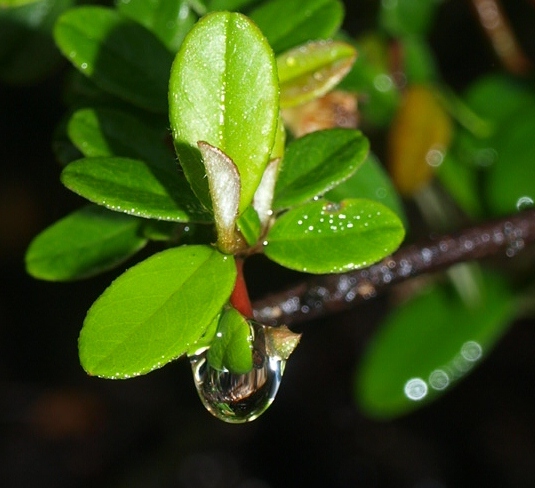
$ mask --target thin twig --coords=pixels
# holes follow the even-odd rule
[[[461,262],[476,260],[502,253],[510,257],[514,256],[527,245],[535,241],[535,208],[498,220],[477,225],[454,234],[439,236],[424,242],[403,247],[391,256],[368,268],[337,275],[321,275],[310,279],[282,292],[270,295],[253,303],[254,315],[258,321],[271,325],[292,325],[351,308],[363,301],[372,298],[389,286],[419,275],[440,270]]]

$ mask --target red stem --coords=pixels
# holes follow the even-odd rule
[[[247,318],[253,318],[253,310],[248,293],[246,283],[244,278],[243,269],[244,260],[240,258],[235,258],[237,273],[237,277],[234,289],[230,298],[230,302],[234,308]]]

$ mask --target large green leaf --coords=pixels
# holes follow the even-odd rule
[[[146,373],[158,368],[184,354],[193,343],[198,340],[231,295],[236,276],[234,260],[207,246],[183,246],[158,253],[130,269],[113,282],[95,302],[88,312],[79,338],[79,353],[82,366],[89,374],[110,378],[126,378]]]
[[[250,16],[265,34],[275,52],[280,53],[286,50],[312,40],[327,39],[333,37],[342,23],[344,12],[343,4],[337,0],[309,0],[305,2],[301,0],[274,0],[265,3],[250,13]]]
[[[212,220],[211,216],[200,204],[191,191],[186,181],[178,171],[172,172],[139,160],[118,157],[83,158],[71,163],[62,171],[61,180],[66,187],[93,202],[113,210],[142,217],[185,222],[208,222]]]
[[[282,108],[300,105],[324,95],[339,83],[342,78],[348,73],[356,58],[357,53],[354,47],[347,43],[328,40],[330,41],[316,41],[308,43],[285,52],[277,57],[277,65],[280,87],[280,103]]]
[[[169,89],[170,120],[177,152],[187,178],[198,197],[207,206],[211,205],[204,168],[197,145],[198,141],[204,141],[221,150],[232,159],[240,174],[241,184],[240,213],[248,206],[260,181],[274,143],[279,113],[277,73],[273,52],[257,27],[248,19],[240,14],[225,12],[218,12],[206,16],[192,29],[184,41],[172,67]]]
[[[406,220],[402,203],[387,173],[378,160],[373,154],[369,154],[363,164],[359,167],[358,171],[349,178],[325,194],[326,199],[333,202],[340,202],[345,199],[350,198],[363,198],[378,201],[392,210],[405,222]]]
[[[388,418],[400,415],[415,409],[445,392],[487,355],[494,344],[507,328],[515,312],[516,301],[501,277],[486,272],[476,283],[472,298],[462,297],[449,285],[436,285],[428,288],[422,293],[394,311],[382,326],[370,344],[362,361],[357,379],[357,401],[370,416]]]
[[[176,164],[172,153],[164,142],[165,133],[161,133],[129,113],[122,112],[118,110],[99,108],[95,109],[87,108],[76,111],[69,120],[67,129],[69,137],[78,149],[87,157],[120,156],[135,158],[147,161],[155,165],[176,171]]]
[[[54,281],[62,281],[86,278],[114,267],[128,258],[144,246],[147,241],[139,232],[143,221],[131,216],[110,211],[101,207],[88,206],[72,213],[41,232],[31,243],[25,257],[27,271],[36,278]]]
[[[106,8],[91,6],[86,6],[74,9],[63,14],[55,25],[54,34],[56,42],[63,53],[76,68],[89,77],[102,89],[116,96],[148,110],[164,112],[167,110],[167,82],[173,56],[153,34],[137,23],[125,18],[115,11]]]
[[[349,199],[337,204],[329,203],[321,200],[309,203],[293,209],[279,217],[267,235],[264,250],[265,254],[274,261],[289,268],[312,273],[338,273],[370,265],[394,251],[402,241],[404,234],[403,225],[397,216],[386,207],[374,201],[361,199]]]
[[[223,312],[217,330],[217,332],[210,345],[207,358],[212,367],[219,370],[228,370],[236,374],[244,374],[250,371],[253,367],[252,346],[252,338],[251,327],[246,318],[241,315],[237,310],[231,308]]]
[[[353,174],[364,161],[369,149],[369,142],[360,131],[356,130],[338,128],[314,132],[295,140],[288,146],[276,184],[273,207],[277,209],[286,208],[305,202],[331,189]]]
[[[122,14],[141,24],[155,34],[166,47],[172,52],[176,52],[188,31],[191,29],[197,18],[192,11],[188,0],[118,0],[117,5],[118,11]]]

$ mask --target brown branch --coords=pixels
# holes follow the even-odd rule
[[[409,245],[400,249],[396,253],[371,267],[343,274],[317,276],[282,292],[270,295],[253,303],[254,315],[257,320],[263,323],[273,325],[291,325],[310,320],[329,314],[349,309],[362,301],[372,298],[391,285],[425,273],[437,271],[462,262],[480,259],[501,253],[511,257],[520,251],[527,245],[535,241],[535,208],[498,220],[481,224],[450,235],[443,235],[418,244]]]

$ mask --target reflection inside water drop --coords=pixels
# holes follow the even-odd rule
[[[207,359],[208,349],[190,358],[195,384],[202,402],[209,412],[219,419],[231,423],[242,423],[254,420],[258,417],[270,406],[276,395],[280,384],[286,361],[282,354],[273,350],[269,345],[271,333],[271,328],[255,322],[250,321],[253,338],[253,369],[245,374],[234,374],[227,370],[217,370],[210,365]]]

